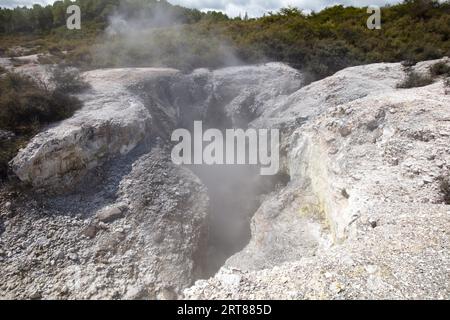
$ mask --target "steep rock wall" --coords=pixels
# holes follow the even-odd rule
[[[339,96],[347,96],[344,88],[337,96],[337,103],[293,131],[287,143],[289,152],[287,165],[291,178],[290,184],[279,192],[255,214],[252,238],[248,248],[229,260],[230,264],[226,266],[214,277],[206,281],[199,281],[185,292],[186,298],[277,299],[390,299],[445,298],[449,296],[447,266],[449,262],[449,207],[444,202],[441,186],[442,178],[447,177],[450,168],[449,131],[450,100],[441,78],[437,78],[434,83],[424,87],[407,89],[396,89],[393,81],[388,80],[389,90],[375,92],[355,98],[340,100]],[[282,209],[268,219],[264,207],[282,197],[289,189],[293,190],[291,203],[295,203],[297,197],[304,197],[297,209],[316,219],[322,227],[319,231],[317,250],[312,254],[300,250],[301,246],[295,243],[286,247],[291,256],[283,257],[280,253],[275,260],[270,249],[277,246],[277,242],[289,228],[280,229],[272,228],[271,241],[264,244],[260,251],[263,255],[250,258],[256,240],[267,235],[267,226],[275,225],[287,218],[295,224],[295,215],[286,215]],[[378,65],[356,67],[344,70],[346,74],[366,74],[360,78],[362,91],[366,91],[365,84],[373,77],[401,80],[405,75],[398,74],[401,65],[392,64],[382,68]],[[425,75],[436,61],[422,62],[413,69]],[[392,70],[393,74],[370,74],[364,70]],[[278,262],[275,267],[259,264],[265,259]],[[337,81],[339,73],[323,81],[330,83]],[[238,261],[242,257],[250,259],[250,265],[246,259],[240,269]],[[307,89],[314,92],[315,82]]]

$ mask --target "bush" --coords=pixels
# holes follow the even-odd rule
[[[61,93],[70,94],[79,93],[91,87],[85,82],[77,69],[65,66],[56,66],[51,69],[52,75],[50,79],[55,86],[55,91]]]
[[[450,205],[450,181],[449,177],[442,177],[441,180],[440,185],[440,189],[442,196],[442,198],[445,204]]]
[[[11,152],[10,148],[8,146],[6,141],[1,141],[0,139],[0,179],[6,177],[8,168],[8,163],[15,153],[16,152]]]
[[[433,76],[435,77],[445,75],[450,76],[450,66],[444,62],[438,62],[430,67],[430,71],[432,75]]]
[[[0,137],[0,179],[2,179],[6,177],[8,172],[8,164],[11,159],[16,155],[18,151],[21,146],[21,142],[15,138],[11,139],[1,139]]]
[[[411,60],[405,60],[401,62],[401,64],[405,69],[409,69],[417,64],[417,61]]]
[[[448,95],[450,94],[450,77],[449,77],[445,79],[444,82],[444,86],[445,94]]]
[[[427,86],[433,82],[433,80],[431,77],[419,74],[419,73],[413,71],[408,73],[406,78],[400,83],[397,86],[397,88],[411,88]]]
[[[61,58],[48,54],[41,54],[39,55],[38,56],[38,63],[42,65],[53,65],[61,62],[62,60]]]
[[[44,126],[56,121],[60,121],[69,117],[78,109],[81,107],[81,102],[75,97],[69,94],[72,92],[78,92],[87,86],[75,72],[65,73],[58,69],[54,69],[59,71],[53,74],[52,79],[58,79],[62,81],[53,89],[49,89],[45,84],[41,83],[30,77],[21,74],[9,73],[0,77],[0,130],[4,130],[12,132],[16,135],[12,138],[4,138],[0,137],[0,177],[6,176],[8,167],[8,162],[16,155],[18,150],[22,146]]]
[[[51,91],[31,78],[26,76],[12,73],[9,73],[0,80],[0,128],[14,132],[17,134],[30,134],[34,133],[36,127],[40,127],[46,124],[64,119],[72,115],[74,111],[80,107],[80,101],[74,97],[70,96],[61,89]]]

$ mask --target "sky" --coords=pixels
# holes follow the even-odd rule
[[[183,6],[205,10],[212,9],[210,10],[222,11],[233,17],[240,14],[244,15],[246,11],[250,17],[262,16],[265,13],[269,11],[276,11],[281,8],[285,7],[292,6],[308,11],[318,11],[328,6],[337,4],[358,6],[379,5],[381,6],[388,3],[392,4],[402,2],[399,0],[167,0],[173,4],[178,4]]]
[[[221,11],[232,17],[238,16],[239,14],[243,15],[247,12],[250,17],[255,17],[260,16],[269,11],[276,11],[283,7],[292,6],[309,11],[313,10],[317,11],[331,5],[337,4],[359,6],[392,4],[402,2],[399,0],[167,0],[171,3],[181,5],[186,7],[199,9],[204,11],[211,10]],[[46,4],[54,2],[54,0],[0,0],[0,6],[5,7],[11,7],[29,5],[36,3]]]

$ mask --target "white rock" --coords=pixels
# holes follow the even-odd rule
[[[217,277],[223,286],[230,289],[235,289],[238,287],[239,287],[241,280],[241,276],[234,274],[219,274]]]
[[[374,265],[367,265],[366,264],[365,269],[369,274],[375,274],[378,270],[378,266]]]

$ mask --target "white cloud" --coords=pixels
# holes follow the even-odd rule
[[[54,2],[54,0],[0,0],[0,7],[6,7],[11,8],[19,6],[31,6],[34,4],[39,4],[44,5],[49,4]]]

